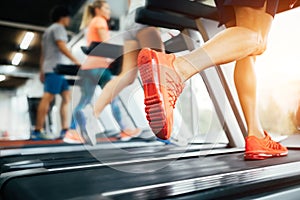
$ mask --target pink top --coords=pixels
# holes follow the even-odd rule
[[[107,38],[109,38],[109,31],[107,22],[104,17],[97,16],[92,19],[87,28],[87,32],[86,36],[87,40],[87,44],[89,45],[93,42],[103,42],[103,41],[102,37],[101,39],[99,33],[99,29],[102,29],[106,30]],[[84,70],[100,68],[107,68],[109,65],[113,60],[108,58],[96,56],[87,56],[86,60],[85,61],[82,65],[81,69]]]

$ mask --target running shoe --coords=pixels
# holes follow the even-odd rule
[[[287,148],[280,144],[280,143],[273,141],[267,132],[265,130],[265,138],[261,139],[256,138],[258,137],[252,136],[248,136],[246,139],[246,147],[244,156],[245,160],[261,160],[269,158],[276,157],[287,156],[288,152]]]
[[[156,140],[163,143],[167,145],[171,145],[173,143],[169,140],[164,140],[157,138]]]
[[[45,131],[40,130],[33,130],[30,135],[30,140],[38,141],[41,140],[45,140],[54,139],[50,137],[44,132]]]
[[[152,130],[157,137],[163,140],[169,139],[172,131],[173,121],[173,111],[178,97],[181,93],[184,87],[184,85],[181,79],[175,70],[173,64],[175,57],[173,54],[166,54],[152,50],[148,48],[143,48],[140,52],[138,56],[138,63],[139,69],[143,84],[144,90],[145,100],[144,102],[146,106],[145,109],[147,119]]]
[[[84,138],[85,142],[91,145],[96,145],[96,134],[100,132],[101,132],[100,125],[101,127],[100,123],[96,117],[94,116],[92,107],[90,106],[86,106],[86,108],[75,113],[75,118],[80,128],[81,133],[83,138]]]
[[[71,129],[67,131],[63,139],[63,140],[65,143],[74,144],[81,144],[85,142],[83,141],[85,141],[77,131],[73,129]]]
[[[123,141],[128,141],[141,135],[142,131],[141,129],[137,128],[135,129],[129,129],[123,130],[120,134],[120,140]]]
[[[60,133],[60,137],[62,140],[65,136],[68,130],[69,129],[62,129]]]

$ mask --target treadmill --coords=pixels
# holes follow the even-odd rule
[[[258,161],[243,161],[243,123],[239,122],[236,116],[234,105],[226,88],[226,80],[221,80],[219,71],[213,71],[206,74],[201,74],[209,92],[219,118],[223,123],[225,132],[228,138],[228,144],[223,147],[215,148],[211,146],[204,148],[164,146],[152,148],[138,147],[127,149],[128,155],[123,156],[118,153],[124,149],[115,150],[109,149],[94,150],[87,149],[93,158],[83,161],[74,154],[73,162],[62,162],[69,159],[62,158],[61,162],[51,158],[40,160],[38,165],[30,166],[27,159],[20,160],[13,156],[6,156],[6,163],[1,163],[0,187],[0,199],[34,199],[141,199],[254,199],[277,199],[281,198],[292,199],[298,199],[300,192],[299,188],[300,178],[300,158],[298,150],[290,150],[287,157]],[[141,10],[140,20],[147,20],[152,23],[156,19],[160,19],[161,26],[176,28],[175,21],[182,27],[182,21],[177,20],[181,18],[194,25],[194,30],[201,25],[189,16],[171,11],[160,10],[158,6],[149,6],[152,3],[158,1],[148,0],[148,6]],[[183,8],[192,4],[193,7],[197,6],[206,7],[201,1],[173,0],[173,4],[169,5],[170,9]],[[216,92],[222,92],[227,97],[219,99]],[[167,24],[164,19],[171,19],[172,24]],[[224,107],[231,108],[225,112]],[[183,17],[178,18],[179,14]],[[183,30],[180,26],[178,29]],[[30,159],[34,158],[34,154]]]

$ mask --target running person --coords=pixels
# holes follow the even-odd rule
[[[65,28],[70,24],[70,13],[66,7],[61,6],[57,6],[51,10],[51,15],[52,25],[47,28],[43,35],[42,40],[42,49],[40,61],[40,79],[44,84],[44,93],[42,98],[39,104],[37,112],[37,119],[35,129],[31,134],[31,139],[35,140],[46,139],[45,135],[42,131],[46,116],[48,112],[50,104],[54,99],[56,94],[60,94],[62,98],[61,109],[60,107],[61,123],[62,129],[60,135],[61,139],[64,137],[68,129],[68,121],[67,119],[70,99],[70,95],[69,86],[67,80],[61,75],[54,73],[54,69],[57,64],[62,64],[64,59],[63,58],[64,55],[70,59],[74,64],[80,65],[79,61],[74,57],[68,49],[66,45],[68,40],[67,33]]]
[[[162,139],[168,139],[172,131],[173,119],[173,110],[177,99],[184,87],[184,82],[196,74],[210,67],[231,62],[236,61],[234,75],[235,84],[248,128],[248,135],[246,139],[246,148],[244,156],[245,159],[264,159],[272,157],[286,156],[288,152],[287,148],[272,140],[268,133],[264,131],[259,121],[256,98],[256,78],[254,70],[255,61],[256,57],[264,52],[266,48],[268,34],[275,14],[277,10],[279,0],[215,0],[220,16],[220,23],[225,24],[227,28],[209,40],[201,47],[184,56],[176,57],[172,54],[165,54],[146,48],[141,50],[139,54],[138,61],[139,68],[144,86],[145,100],[147,118],[152,129],[156,136]],[[156,64],[152,64],[153,58]]]
[[[86,105],[90,104],[94,94],[96,86],[98,85],[103,89],[107,83],[114,80],[111,71],[107,69],[112,60],[102,57],[89,55],[83,64],[79,73],[81,80],[80,84],[81,88],[81,97],[79,102],[74,111],[76,119],[80,126],[81,131],[86,141],[91,144],[96,144],[95,132],[101,131],[98,129],[99,123],[98,119],[93,118],[92,109],[84,110]],[[87,6],[83,16],[81,28],[87,28],[86,37],[89,46],[92,42],[104,42],[109,40],[110,38],[109,30],[107,21],[110,19],[110,8],[108,3],[104,0],[96,0]],[[121,132],[119,136],[121,140],[128,140],[135,136],[138,136],[141,132],[139,128],[131,129],[127,127],[127,122],[122,119],[120,110],[118,97],[114,96],[109,103],[111,103],[112,111],[113,115],[121,129]],[[86,124],[92,124],[94,130],[86,130]],[[76,129],[75,119],[72,119],[71,129]],[[80,142],[81,138],[72,137]],[[92,133],[92,137],[88,136]],[[86,112],[92,112],[90,113],[84,113]]]
[[[94,115],[92,116],[94,119],[94,124],[96,124],[97,117],[99,116],[105,107],[113,101],[113,100],[124,88],[133,83],[137,76],[138,69],[137,66],[137,59],[140,48],[149,47],[158,50],[164,51],[164,46],[161,40],[159,32],[157,28],[135,23],[135,15],[137,8],[141,7],[145,5],[145,0],[128,0],[129,9],[127,14],[125,23],[124,44],[122,70],[120,74],[106,84],[101,94],[97,100],[94,106]],[[94,140],[95,136],[93,134],[89,134],[90,140]],[[132,136],[132,134],[126,132],[122,135],[126,136],[127,135]],[[86,128],[89,129],[89,127]],[[92,131],[89,132],[92,133]]]

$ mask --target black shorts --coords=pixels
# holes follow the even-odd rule
[[[215,3],[218,9],[219,17],[220,24],[224,24],[234,19],[235,19],[235,14],[233,6],[244,6],[248,7],[259,8],[263,7],[266,1],[267,1],[266,10],[267,14],[268,12],[273,18],[277,11],[279,0],[215,0]]]

